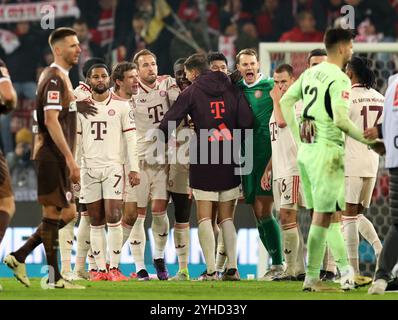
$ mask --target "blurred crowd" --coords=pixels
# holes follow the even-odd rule
[[[398,34],[398,1],[394,0],[235,0],[216,0],[212,1],[190,0],[72,0],[64,1],[76,7],[76,15],[56,17],[54,27],[71,26],[77,31],[82,50],[79,64],[70,74],[75,87],[82,78],[81,67],[87,59],[94,56],[104,58],[109,65],[122,60],[130,60],[137,51],[147,47],[158,56],[159,74],[171,74],[173,62],[196,52],[220,51],[226,56],[232,70],[236,53],[243,48],[258,48],[259,42],[322,42],[324,31],[329,27],[341,23],[341,6],[350,5],[355,9],[356,42],[395,42]],[[25,5],[44,1],[24,0],[0,0],[0,58],[6,62],[19,98],[19,105],[14,114],[0,117],[0,138],[1,148],[17,172],[23,165],[29,151],[28,135],[31,124],[31,112],[34,106],[37,79],[42,69],[51,63],[53,58],[47,40],[51,29],[43,29],[39,20],[12,22],[7,21],[2,14],[7,6],[15,4]]]

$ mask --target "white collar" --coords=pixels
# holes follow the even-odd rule
[[[54,62],[49,66],[51,67],[55,67],[59,69],[60,69],[61,73],[62,72],[67,76],[69,75],[69,71],[59,65]]]
[[[259,78],[252,84],[247,84],[245,80],[243,78],[243,81],[244,85],[248,87],[249,88],[253,87],[259,83],[264,78],[262,73],[259,73]]]

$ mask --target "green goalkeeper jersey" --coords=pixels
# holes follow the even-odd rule
[[[253,140],[253,148],[254,166],[256,167],[256,162],[266,162],[265,165],[266,165],[271,154],[269,121],[273,111],[273,102],[269,92],[273,89],[274,81],[272,78],[265,78],[261,73],[259,79],[253,84],[248,85],[243,79],[238,82],[239,87],[243,90],[245,96],[249,103],[254,115]]]
[[[326,62],[320,64],[306,70],[292,86],[288,90],[283,97],[281,101],[282,109],[285,101],[291,102],[303,99],[303,107],[301,116],[301,120],[310,119],[314,120],[316,133],[315,136],[315,142],[332,142],[340,146],[344,145],[344,134],[342,130],[336,126],[334,119],[337,116],[348,118],[348,114],[350,103],[351,82],[347,75],[336,65]],[[297,142],[299,139],[299,135],[298,126],[291,129]],[[283,110],[285,116],[286,110]]]

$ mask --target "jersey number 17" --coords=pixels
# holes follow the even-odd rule
[[[363,128],[365,131],[368,127],[368,112],[378,112],[374,123],[373,126],[374,128],[377,124],[377,123],[381,116],[383,111],[383,107],[381,106],[363,106],[363,107],[360,114],[363,116]]]

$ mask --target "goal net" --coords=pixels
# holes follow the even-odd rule
[[[272,76],[274,69],[279,65],[283,63],[287,63],[293,66],[295,77],[298,77],[307,67],[307,57],[310,51],[317,48],[324,48],[323,43],[261,43],[259,54],[261,72],[266,76]],[[354,55],[366,57],[372,62],[372,68],[376,76],[376,88],[380,93],[385,94],[389,77],[398,72],[398,43],[354,43]],[[372,222],[382,242],[388,231],[390,224],[388,202],[388,183],[389,181],[388,172],[384,167],[384,158],[381,157],[376,185],[373,194],[371,207],[364,211],[364,215]],[[364,275],[373,276],[376,264],[376,260],[372,246],[361,235],[359,249],[360,267],[361,271]],[[310,216],[308,210],[301,210],[299,213],[299,223],[306,243],[308,233],[310,224]],[[269,258],[264,248],[260,246],[258,269],[257,272],[259,276],[264,273],[267,263],[269,264]]]

